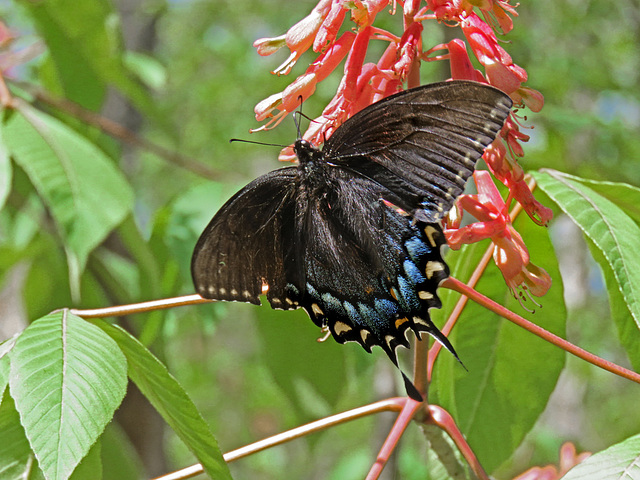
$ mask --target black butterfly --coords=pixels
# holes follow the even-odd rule
[[[452,345],[430,320],[429,309],[442,306],[435,290],[449,273],[439,248],[446,243],[439,223],[461,193],[480,156],[501,129],[512,105],[510,98],[497,89],[476,82],[454,81],[423,86],[392,95],[360,111],[336,130],[320,151],[304,140],[296,141],[294,148],[300,164],[275,170],[254,180],[236,194],[219,210],[202,234],[194,250],[191,268],[196,291],[204,298],[260,304],[259,296],[264,293],[273,308],[289,310],[303,307],[316,325],[328,328],[337,342],[356,341],[369,352],[375,344],[381,347],[397,367],[396,346],[409,347],[406,331],[428,332],[455,355]],[[422,398],[403,373],[409,394],[416,399]]]

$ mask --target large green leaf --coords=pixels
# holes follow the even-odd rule
[[[640,199],[640,191],[634,187],[618,185],[616,190],[611,183],[588,181],[552,170],[545,170],[534,175],[539,185],[560,208],[574,221],[602,252],[608,263],[637,328],[640,328],[640,250],[637,245],[640,234],[640,227],[636,222],[639,216],[637,203]],[[608,196],[612,197],[629,207],[631,216],[613,201],[596,191],[593,187],[609,192]],[[619,196],[614,195],[617,190]]]
[[[0,408],[0,429],[2,441],[0,445],[0,480],[43,480],[44,476],[30,447],[13,400],[7,393],[3,399]],[[100,452],[101,454],[100,442],[96,442],[87,455],[74,471],[69,480],[99,480],[102,476],[101,471]]]
[[[95,323],[117,342],[128,361],[130,378],[197,458],[212,479],[220,479],[231,478],[229,470],[216,441],[208,426],[183,388],[158,359],[136,339],[119,326],[113,326],[97,319]]]
[[[78,293],[79,278],[89,254],[125,217],[132,210],[133,194],[127,182],[104,153],[84,138],[56,119],[24,105],[4,122],[3,133],[6,145],[16,162],[24,170],[51,212],[64,243],[68,259],[72,292]]]
[[[628,306],[621,292],[612,270],[602,252],[589,240],[588,244],[593,257],[599,265],[603,274],[608,294],[611,317],[616,324],[618,337],[627,354],[630,361],[636,371],[640,371],[640,333],[634,321]]]
[[[25,478],[33,468],[37,469],[29,444],[25,436],[23,427],[21,426],[18,412],[16,411],[13,399],[7,394],[1,399],[0,410],[0,435],[2,439],[0,443],[0,478],[9,480]]]
[[[102,104],[109,84],[115,86],[140,108],[151,112],[152,106],[149,96],[125,66],[123,55],[124,51],[119,18],[111,3],[107,0],[97,0],[77,2],[70,2],[63,0],[48,0],[44,2],[22,1],[35,22],[36,28],[47,44],[51,58],[49,69],[49,87],[58,86],[60,94],[90,109],[97,110]]]
[[[114,341],[99,328],[64,310],[50,314],[34,322],[23,332],[10,352],[10,392],[14,400],[27,437],[40,466],[47,479],[66,479],[88,453],[110,420],[125,394],[127,382],[125,358]]]
[[[640,435],[635,435],[618,444],[614,445],[603,451],[593,455],[570,470],[567,474],[562,477],[562,480],[633,480],[640,479]]]
[[[451,413],[487,471],[492,471],[511,456],[544,409],[564,364],[565,355],[562,350],[476,304],[469,301],[452,334],[449,336],[468,372],[444,351],[437,360],[431,392],[434,400]],[[532,313],[527,312],[509,292],[498,269],[491,262],[475,289],[502,305],[555,334],[563,336],[566,315],[560,274],[547,231],[535,225],[525,216],[514,223],[528,246],[532,262],[544,268],[555,282],[546,296],[536,300],[543,305]],[[466,282],[488,244],[484,243],[469,246],[446,257],[453,276]],[[443,300],[443,313],[450,312],[459,295],[442,289],[439,292]]]

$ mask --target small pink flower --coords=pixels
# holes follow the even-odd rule
[[[543,95],[539,92],[535,90],[528,87],[520,87],[515,93],[521,98],[514,98],[515,103],[522,103],[528,107],[532,112],[539,112],[542,108],[544,104],[544,99]]]
[[[518,290],[522,290],[529,294],[540,296],[544,295],[550,287],[552,281],[546,271],[530,262],[529,254],[522,238],[512,225],[508,212],[508,207],[504,202],[487,171],[475,171],[474,176],[478,191],[478,195],[464,195],[458,199],[458,207],[474,216],[479,221],[459,228],[445,228],[445,234],[449,246],[453,249],[459,249],[463,244],[477,242],[490,237],[495,246],[493,254],[494,260],[501,272],[511,292],[521,300],[525,298],[521,295],[517,295]],[[457,227],[462,217],[458,217],[448,227]]]
[[[480,62],[484,66],[489,83],[509,94],[517,90],[527,79],[527,75],[524,69],[514,64],[510,56],[499,44],[494,32],[490,26],[479,18],[475,13],[472,12],[459,23],[474,53]]]
[[[418,22],[413,22],[406,30],[400,40],[397,51],[398,60],[393,67],[393,69],[398,75],[402,79],[406,78],[416,59],[421,40],[421,36],[423,29],[422,24]]]
[[[345,4],[349,4],[351,7],[351,18],[354,23],[361,28],[371,26],[377,14],[388,5],[389,0],[355,0],[347,2],[342,2]]]
[[[469,57],[466,46],[463,40],[459,39],[454,39],[448,43],[437,45],[424,54],[423,58],[428,61],[448,59],[450,64],[451,74],[451,79],[468,80],[477,81],[483,83],[488,83],[480,71],[474,68]],[[434,52],[445,48],[449,53],[430,58],[429,55]]]
[[[260,39],[254,42],[254,47],[258,48],[258,53],[262,55],[270,55],[286,44],[292,54],[276,69],[272,73],[279,75],[285,75],[289,73],[302,54],[312,45],[317,34],[325,18],[329,12],[332,0],[321,0],[308,16],[303,19],[290,28],[284,36]]]
[[[259,102],[254,109],[255,115],[257,121],[262,121],[268,118],[273,117],[273,111],[279,108],[282,104],[282,92],[274,94]]]
[[[252,45],[257,49],[257,53],[262,56],[267,56],[273,54],[281,48],[286,46],[286,42],[285,35],[282,35],[278,37],[267,38],[263,38],[256,40]]]
[[[327,15],[319,29],[313,44],[313,49],[316,53],[322,51],[326,46],[334,41],[347,13],[347,9],[340,0],[334,0],[334,1]]]
[[[509,196],[521,204],[525,211],[534,222],[540,225],[545,225],[552,219],[552,211],[535,200],[531,191],[524,178],[524,172],[518,163],[511,159],[503,142],[498,139],[485,149],[483,158],[495,177],[505,185],[509,190]]]

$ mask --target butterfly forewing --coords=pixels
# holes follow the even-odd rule
[[[363,110],[345,122],[326,142],[324,152],[328,161],[336,165],[353,169],[378,184],[386,199],[423,220],[438,221],[446,214],[462,191],[484,149],[492,142],[503,125],[512,103],[506,95],[498,90],[478,83],[453,81],[424,86],[398,93]]]
[[[197,292],[204,298],[248,302],[260,305],[259,295],[266,293],[269,298],[279,300],[285,296],[286,278],[295,276],[295,272],[287,272],[286,266],[295,263],[293,259],[295,245],[290,236],[295,224],[295,189],[296,167],[291,167],[273,171],[260,177],[242,189],[223,206],[205,229],[194,250],[191,267],[192,275]]]

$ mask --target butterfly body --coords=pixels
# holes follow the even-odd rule
[[[485,147],[492,142],[509,112],[511,100],[496,89],[471,82],[450,82],[421,87],[396,94],[363,110],[339,127],[320,150],[299,139],[294,146],[299,165],[275,170],[256,179],[231,198],[214,217],[197,242],[192,260],[192,273],[197,292],[205,298],[260,303],[259,296],[264,293],[273,308],[287,309],[304,308],[315,324],[328,329],[338,342],[355,341],[369,351],[378,344],[397,365],[395,350],[398,345],[409,346],[406,331],[427,332],[453,352],[453,347],[429,319],[429,309],[442,306],[435,289],[450,274],[439,250],[446,243],[439,222],[462,191]]]

